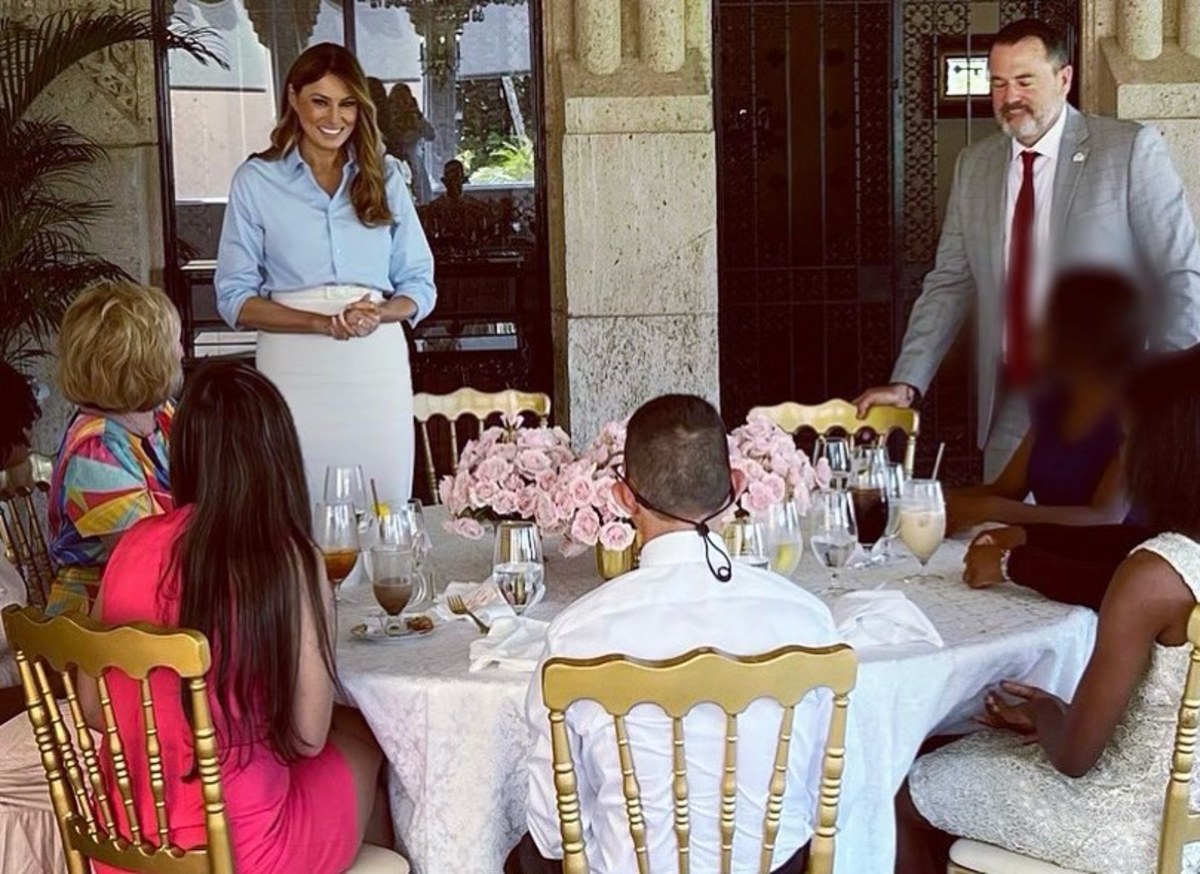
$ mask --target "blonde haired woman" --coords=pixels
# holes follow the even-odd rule
[[[235,174],[224,219],[215,281],[218,310],[231,327],[258,329],[257,362],[259,369],[276,383],[292,411],[301,442],[310,493],[319,497],[327,464],[361,464],[384,496],[409,497],[413,465],[412,389],[407,347],[400,322],[415,324],[431,312],[436,300],[432,257],[397,159],[385,155],[365,76],[352,54],[341,46],[325,42],[303,52],[288,73],[282,118],[271,135],[271,147],[247,160]]]
[[[174,409],[171,399],[181,386],[180,317],[163,291],[126,282],[97,284],[78,295],[65,313],[59,335],[58,383],[64,396],[79,408],[66,429],[56,459],[49,500],[50,550],[57,570],[47,609],[53,615],[69,609],[89,610],[110,552],[126,530],[145,517],[163,513],[173,508],[169,482],[167,440]]]

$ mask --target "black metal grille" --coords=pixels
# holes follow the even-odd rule
[[[936,251],[939,217],[939,134],[956,124],[969,140],[971,117],[947,122],[939,116],[937,64],[939,42],[972,37],[973,2],[958,0],[716,0],[719,259],[722,411],[731,426],[741,421],[752,406],[789,399],[815,403],[833,396],[853,397],[861,388],[887,380],[908,312]],[[973,382],[968,359],[960,347],[947,360],[925,406],[925,432],[947,442],[946,477],[954,482],[978,477],[979,455],[974,448]],[[1075,2],[1007,0],[999,5],[999,25],[1033,14],[1073,34],[1078,14]],[[926,439],[921,454],[927,464],[937,441]]]

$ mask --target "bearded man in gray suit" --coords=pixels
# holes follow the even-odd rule
[[[912,406],[927,389],[968,315],[975,313],[978,380],[978,443],[985,451],[985,477],[989,482],[1000,473],[1029,426],[1023,391],[1031,375],[1033,338],[1055,272],[1084,263],[1122,268],[1151,294],[1152,342],[1156,349],[1187,348],[1200,341],[1200,256],[1192,213],[1160,132],[1140,124],[1081,114],[1066,103],[1072,79],[1064,38],[1042,22],[1028,19],[1008,25],[996,37],[989,57],[993,110],[1003,132],[965,148],[959,155],[935,263],[912,312],[890,385],[869,389],[855,401],[861,416],[874,405]]]

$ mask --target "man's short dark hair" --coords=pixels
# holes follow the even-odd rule
[[[1056,72],[1070,63],[1070,57],[1065,36],[1059,31],[1042,21],[1032,18],[1026,18],[1008,24],[997,33],[993,40],[993,46],[998,45],[1012,46],[1027,38],[1035,38],[1041,41],[1046,50],[1046,55]]]
[[[727,437],[724,424],[718,412],[705,399],[690,395],[665,395],[648,402],[635,412],[628,422],[624,455],[626,475],[631,485],[645,501],[670,514],[696,520],[707,517],[721,509],[730,498],[731,482]]]
[[[1200,351],[1200,346],[1158,356],[1148,363],[1133,384],[1128,396],[1130,431],[1124,451],[1125,478],[1132,507],[1157,532],[1173,531],[1200,540],[1200,502],[1197,498],[1197,485],[1200,481]]]
[[[0,360],[0,435],[0,466],[4,463],[15,448],[23,445],[26,440],[26,433],[33,425],[39,416],[41,411],[30,380],[7,362]]]

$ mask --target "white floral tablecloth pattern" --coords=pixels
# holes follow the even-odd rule
[[[377,611],[368,585],[345,589],[339,609],[338,670],[347,698],[364,713],[390,762],[390,796],[397,837],[416,874],[499,874],[506,854],[525,831],[527,732],[522,713],[530,675],[490,669],[468,674],[468,647],[478,633],[471,622],[448,623],[426,638],[395,645],[349,641],[349,627]],[[842,573],[838,589],[899,587],[924,611],[946,641],[943,650],[921,645],[860,652],[859,684],[851,699],[845,791],[839,822],[837,874],[886,874],[892,870],[896,845],[892,800],[926,735],[966,726],[979,708],[983,691],[1001,678],[1022,679],[1069,698],[1092,650],[1096,619],[1091,611],[1050,602],[1013,584],[975,592],[959,582],[963,544],[948,542],[931,562],[930,571],[944,574],[945,580],[902,583],[901,578],[918,570],[915,561]],[[547,597],[529,615],[547,620],[600,582],[591,553],[565,560],[547,543]],[[440,581],[480,581],[490,572],[492,543],[455,539],[441,530],[442,511],[428,510]],[[808,555],[794,576],[798,584],[832,600],[830,575]]]

